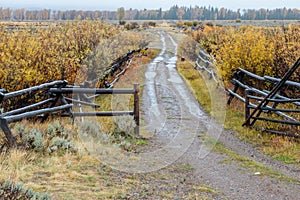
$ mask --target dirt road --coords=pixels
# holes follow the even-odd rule
[[[180,199],[201,199],[205,198],[220,199],[298,199],[300,194],[299,175],[299,169],[283,165],[263,155],[250,145],[237,139],[233,132],[223,130],[221,125],[217,125],[210,117],[203,112],[200,106],[176,70],[177,52],[177,43],[171,35],[163,31],[157,31],[152,38],[160,38],[152,43],[154,47],[162,49],[159,55],[153,62],[148,65],[142,101],[143,126],[150,134],[150,145],[144,148],[136,160],[135,164],[128,167],[125,171],[145,173],[144,183],[147,187],[147,191],[152,190],[151,195],[143,197],[149,199],[168,199],[172,197]],[[272,178],[259,171],[253,171],[228,155],[211,149],[217,144],[207,145],[205,138],[212,138],[216,139],[233,152],[261,165],[265,169],[278,171],[288,177],[296,179],[298,181],[288,183],[287,179]],[[141,198],[141,188],[136,188],[132,193],[132,198]],[[167,175],[162,181],[157,174]],[[162,193],[170,193],[168,197],[161,196]],[[152,176],[157,179],[147,178],[147,174]]]

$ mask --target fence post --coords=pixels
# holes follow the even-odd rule
[[[5,96],[3,93],[3,90],[1,88],[0,95],[0,102],[2,102]]]
[[[243,81],[244,73],[243,73],[240,71],[236,72],[235,70],[234,75],[237,79],[237,80],[241,82]],[[230,105],[232,100],[233,100],[234,96],[232,95],[231,94],[227,102],[227,105]],[[233,92],[236,93],[239,88],[239,85],[236,83],[234,86]]]
[[[8,123],[6,119],[1,118],[0,121],[1,128],[3,131],[7,139],[9,147],[16,147],[17,145],[15,137],[13,136],[9,128]]]
[[[249,95],[250,91],[251,90],[247,89],[245,91],[245,121],[248,122],[244,125],[248,126],[250,125],[250,121],[247,121],[248,117],[249,119],[250,113],[250,109],[249,105],[250,103],[248,95]]]
[[[135,131],[135,135],[138,136],[139,134],[139,124],[140,126],[139,119],[139,84],[134,84],[134,119],[136,124]]]

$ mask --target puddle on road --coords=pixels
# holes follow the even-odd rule
[[[145,75],[146,79],[150,81],[153,80],[154,80],[155,77],[157,73],[155,72],[146,72]]]
[[[159,32],[161,39],[162,45],[163,43],[162,49],[159,55],[160,57],[163,56],[166,50],[166,46],[167,48],[166,43],[166,42],[165,38],[163,34],[163,32]]]
[[[172,37],[171,35],[168,35],[169,39],[170,39],[174,46],[174,55],[177,55],[178,51],[178,45]],[[177,61],[177,56],[176,59]]]
[[[204,115],[204,113],[194,101],[191,101],[190,97],[191,95],[185,86],[181,85],[179,85],[175,87],[178,92],[183,100],[184,100],[185,104],[184,105],[188,107],[190,113],[194,116],[199,119],[203,119]]]
[[[174,56],[170,58],[167,62],[168,63],[167,66],[169,74],[169,78],[168,81],[174,83],[181,84],[183,83],[182,79],[178,74],[176,67],[176,63],[178,59],[177,56]]]
[[[147,81],[145,85],[145,95],[146,95],[144,99],[147,103],[149,106],[145,111],[146,116],[149,120],[147,125],[148,129],[154,129],[148,131],[155,132],[156,132],[156,129],[161,129],[164,125],[163,115],[162,110],[159,105],[158,102],[156,88],[155,79],[157,75],[157,71],[156,73],[158,63],[163,62],[164,60],[163,54],[164,56],[166,49],[166,43],[165,38],[162,32],[159,32],[160,38],[161,36],[162,47],[161,51],[158,57],[157,57],[149,64],[146,72],[145,75]]]
[[[178,59],[178,57],[176,56],[174,56],[170,58],[167,62],[168,63],[167,67],[175,67],[176,69],[176,63]]]
[[[188,107],[190,113],[196,117],[200,119],[202,119],[204,115],[204,113],[199,107],[199,105],[195,104],[193,100],[192,102],[189,97],[191,96],[188,91],[187,87],[182,83],[184,83],[181,77],[178,73],[176,67],[176,63],[178,59],[178,58],[175,53],[174,55],[176,55],[172,57],[167,61],[168,65],[167,66],[169,74],[170,79],[169,77],[168,81],[173,83],[176,84],[174,87],[177,91],[178,93],[184,101],[185,103],[184,105]],[[177,49],[178,45],[169,34],[169,37],[175,47],[175,52],[177,52]]]
[[[152,64],[155,64],[163,61],[165,59],[163,57],[159,56],[160,57],[156,57],[153,61]]]
[[[169,78],[168,81],[174,83],[181,84],[182,82],[183,81],[179,78],[173,77],[175,78]]]

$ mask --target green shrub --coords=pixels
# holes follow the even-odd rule
[[[199,23],[199,21],[195,20],[191,23],[193,23],[193,26],[197,26]]]
[[[184,24],[184,25],[189,27],[193,26],[193,22],[189,21],[185,21]]]
[[[121,20],[120,22],[119,20],[119,25],[125,25],[126,23],[126,21]]]
[[[56,121],[52,124],[49,124],[46,129],[46,132],[47,136],[52,137],[60,135],[65,137],[69,136],[65,133],[64,128],[58,121]]]
[[[127,24],[126,23],[125,28],[128,30],[138,29],[139,28],[139,24],[136,22],[132,22]]]
[[[151,21],[147,24],[149,24],[149,26],[156,27],[156,22]]]
[[[59,137],[55,137],[51,139],[50,144],[47,149],[48,154],[49,153],[52,153],[58,151],[62,152],[60,151],[76,152],[78,151],[77,147],[70,141],[66,139]]]

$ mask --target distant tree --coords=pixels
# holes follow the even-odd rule
[[[178,19],[177,14],[177,12],[179,8],[176,4],[175,6],[171,7],[169,11],[167,11],[165,18],[166,19],[172,19],[173,20]]]
[[[218,18],[219,17],[218,19],[221,20],[227,19],[226,18],[227,9],[223,7],[219,10]]]
[[[140,11],[137,11],[134,18],[135,20],[139,20],[140,18]]]
[[[123,20],[123,19],[125,16],[125,11],[124,7],[121,7],[117,9],[117,18],[119,21]]]
[[[183,17],[185,13],[185,9],[183,7],[179,7],[181,8],[178,8],[176,14],[178,19],[181,20],[182,20]]]
[[[12,10],[9,8],[5,9],[3,9],[2,12],[2,19],[5,20],[11,20],[11,18]]]
[[[158,12],[158,14],[157,19],[160,20],[163,18],[162,9],[161,7]]]

